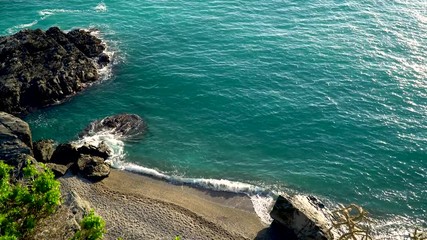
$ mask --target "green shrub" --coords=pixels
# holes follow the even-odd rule
[[[94,211],[92,210],[89,214],[84,217],[80,223],[81,228],[82,229],[77,232],[76,233],[72,239],[73,240],[95,240],[102,239],[105,232],[106,232],[105,227],[105,221],[99,216],[95,215]]]
[[[54,212],[61,203],[60,183],[54,179],[54,174],[41,163],[42,170],[39,171],[34,165],[29,162],[23,170],[23,179],[20,179],[16,184],[12,184],[10,174],[12,168],[0,160],[0,240],[18,239],[24,237],[32,231],[39,220]]]

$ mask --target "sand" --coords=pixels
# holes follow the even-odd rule
[[[109,177],[97,183],[92,183],[79,177],[70,175],[60,179],[63,192],[74,190],[84,200],[88,201],[92,208],[105,219],[107,230],[105,239],[116,239],[120,236],[124,239],[173,239],[178,235],[183,239],[254,239],[258,233],[269,226],[263,224],[255,213],[250,200],[247,196],[238,194],[210,191],[182,185],[176,185],[141,175],[113,169]]]

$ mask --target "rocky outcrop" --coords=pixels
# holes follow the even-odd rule
[[[8,164],[14,166],[21,166],[24,160],[26,155],[32,156],[32,138],[30,129],[28,124],[22,120],[10,114],[4,112],[0,112],[0,160],[4,160]]]
[[[89,155],[84,154],[79,157],[77,164],[79,171],[80,174],[84,177],[91,180],[96,180],[94,181],[100,180],[106,177],[110,174],[110,167],[109,165],[105,163],[104,159],[100,157]]]
[[[105,161],[109,157],[111,153],[107,145],[102,141],[98,146],[96,146],[85,143],[81,146],[75,143],[60,144],[55,150],[51,158],[51,163],[46,166],[51,168],[57,176],[62,176],[71,168],[74,172],[79,173],[83,176],[91,180],[100,180],[105,177],[107,177],[110,171],[110,166]]]
[[[76,150],[80,153],[78,154],[83,154],[100,157],[101,158],[105,160],[111,155],[111,152],[107,145],[106,146],[105,142],[102,142],[96,146],[86,143],[84,144]]]
[[[118,136],[125,137],[133,137],[141,134],[145,131],[147,127],[145,123],[142,118],[137,115],[133,114],[120,114],[118,115],[110,116],[103,119],[92,122],[83,132],[79,134],[80,136],[89,135],[93,135],[99,132],[105,131]]]
[[[270,215],[274,220],[270,227],[272,231],[277,239],[301,239],[324,240],[329,240],[328,227],[329,221],[323,211],[324,205],[319,202],[315,197],[309,196],[296,195],[288,199],[281,196],[278,197],[272,211],[271,211]]]
[[[40,140],[36,142],[33,143],[33,150],[34,156],[37,161],[46,163],[50,161],[52,155],[55,149],[54,141],[50,139],[46,140]]]
[[[53,153],[51,160],[52,163],[63,165],[70,166],[75,163],[76,163],[80,154],[78,153],[77,146],[74,144],[70,143],[67,143],[63,144],[59,144]]]
[[[73,30],[66,34],[55,26],[45,32],[39,29],[35,30],[23,30],[11,36],[0,37],[0,111],[16,114],[25,113],[32,109],[57,103],[81,90],[98,79],[97,64],[98,56],[101,63],[105,65],[110,60],[101,54],[105,48],[101,41],[85,30]]]

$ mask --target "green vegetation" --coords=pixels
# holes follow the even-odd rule
[[[80,223],[81,228],[74,236],[71,240],[96,240],[103,239],[103,236],[106,231],[105,228],[105,221],[99,216],[95,215],[94,211],[92,210],[89,214],[84,217]]]
[[[54,179],[54,173],[42,165],[42,169],[38,170],[34,165],[29,162],[23,170],[23,178],[18,181],[14,184],[11,183],[11,175],[12,168],[0,160],[0,240],[9,240],[22,238],[31,233],[38,221],[43,218],[54,212],[61,203],[60,183]]]

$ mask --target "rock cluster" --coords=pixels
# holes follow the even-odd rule
[[[0,160],[16,168],[14,176],[18,177],[22,169],[26,164],[27,160],[34,162],[44,162],[48,168],[51,168],[57,177],[63,176],[69,169],[91,180],[100,180],[108,176],[110,172],[110,166],[104,161],[109,157],[111,153],[108,147],[102,142],[97,146],[91,145],[86,143],[81,146],[75,143],[69,143],[61,144],[56,147],[53,140],[43,140],[32,143],[32,138],[30,129],[27,123],[20,119],[10,114],[4,112],[0,112]]]
[[[111,60],[103,52],[105,48],[101,40],[93,36],[87,31],[78,29],[65,33],[54,26],[45,32],[39,29],[35,30],[23,30],[11,36],[0,37],[0,111],[16,114],[26,113],[32,109],[57,103],[83,89],[89,84],[95,82],[98,78],[97,66],[103,66]]]

